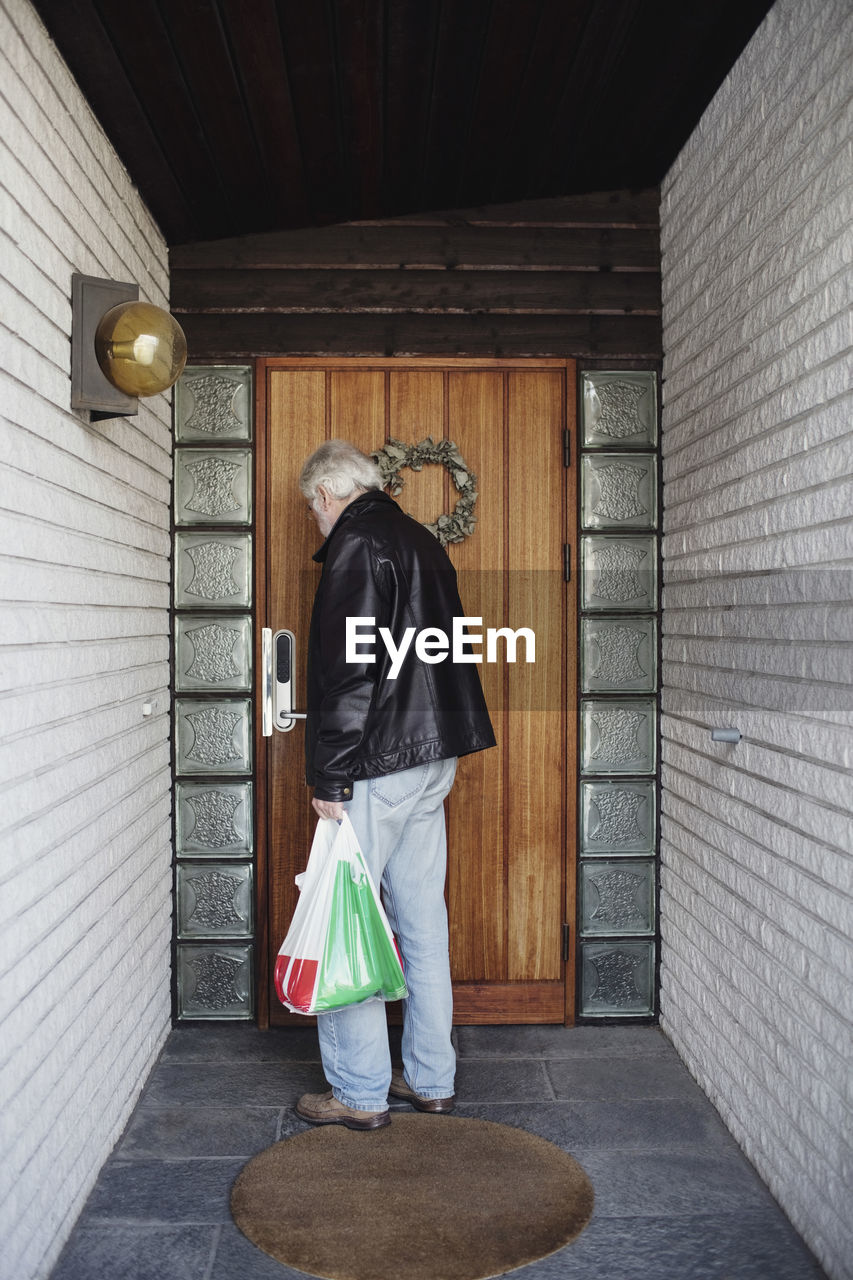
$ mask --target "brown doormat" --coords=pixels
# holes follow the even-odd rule
[[[232,1191],[231,1210],[238,1227],[257,1246],[291,1268],[334,1280],[475,1280],[498,1275],[555,1252],[578,1236],[593,1213],[593,1189],[585,1172],[571,1156],[549,1142],[516,1128],[474,1119],[395,1113],[390,1127],[359,1133],[337,1126],[318,1127],[271,1146],[250,1161],[240,1173]]]

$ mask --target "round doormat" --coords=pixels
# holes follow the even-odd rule
[[[474,1119],[395,1113],[390,1127],[358,1133],[336,1125],[314,1128],[264,1150],[244,1167],[232,1189],[231,1210],[238,1227],[254,1244],[291,1268],[337,1280],[484,1280],[553,1253],[574,1239],[588,1223],[593,1207],[593,1189],[585,1172],[571,1156],[549,1142],[516,1128]]]

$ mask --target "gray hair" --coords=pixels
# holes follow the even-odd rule
[[[300,489],[306,500],[313,501],[321,484],[332,497],[340,499],[348,498],[356,491],[382,489],[384,483],[377,464],[348,441],[332,439],[323,444],[309,456],[303,465],[299,480]]]

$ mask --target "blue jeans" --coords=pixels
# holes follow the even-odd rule
[[[446,838],[443,802],[455,778],[456,758],[432,762],[353,785],[353,799],[345,805],[376,885],[381,882],[385,908],[401,954],[409,996],[403,1003],[402,1051],[405,1080],[414,1091],[428,1098],[444,1098],[454,1094],[455,1054],[451,1041],[452,1000],[444,887],[446,868]],[[353,1108],[372,1112],[386,1110],[391,1074],[391,1064],[385,1004],[378,1000],[318,1015],[318,1030],[324,1073],[336,1099]]]

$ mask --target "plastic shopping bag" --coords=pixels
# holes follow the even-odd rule
[[[287,934],[278,954],[274,977],[280,1002],[294,1012],[313,1015],[373,999],[393,1001],[408,995],[394,938],[376,888],[360,850],[352,824],[346,814],[340,823],[328,818],[318,821],[306,871],[295,879],[301,893]]]

